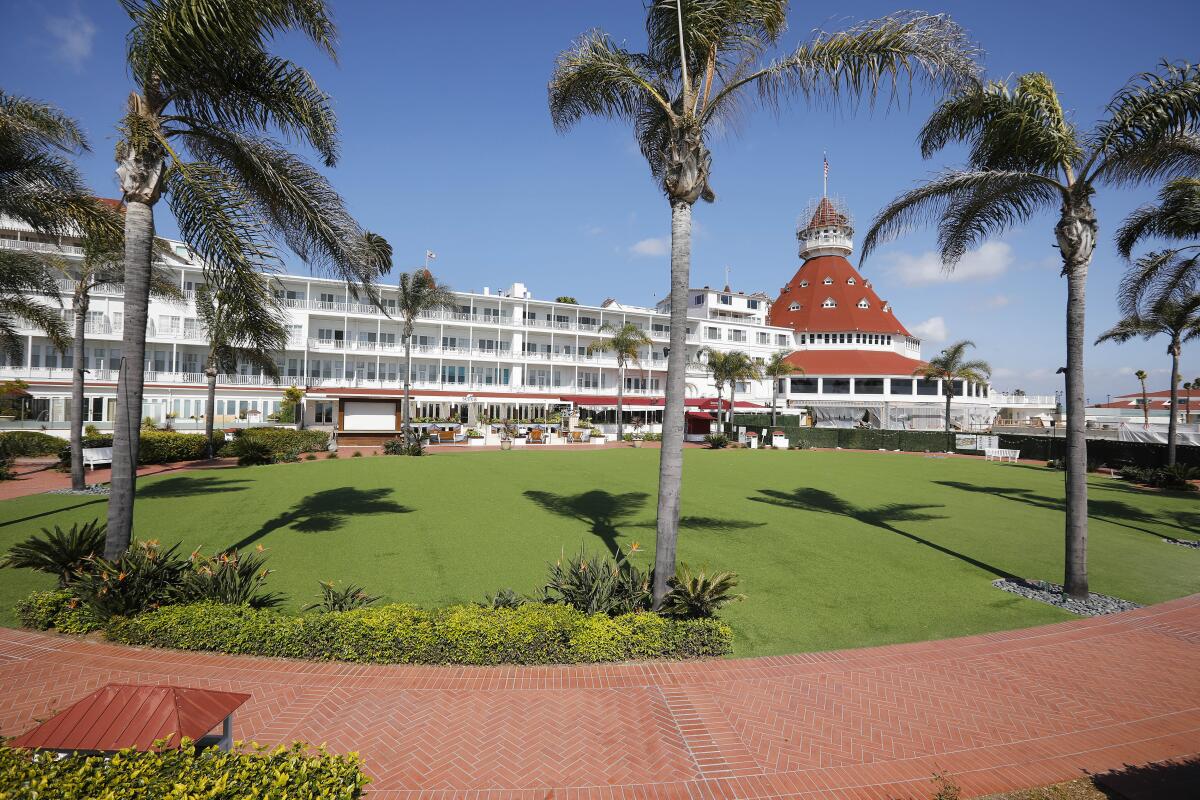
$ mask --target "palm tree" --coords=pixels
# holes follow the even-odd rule
[[[84,258],[79,262],[56,258],[51,262],[55,271],[65,280],[72,284],[72,308],[74,328],[72,383],[72,397],[70,411],[70,461],[72,488],[79,492],[87,488],[82,453],[82,432],[85,400],[86,324],[92,292],[101,287],[121,285],[123,278],[124,258],[119,223],[114,223],[108,231],[88,233],[83,240]],[[156,267],[151,274],[151,294],[161,298],[182,301],[183,295],[176,281],[166,270]]]
[[[406,440],[410,442],[414,439],[410,424],[411,360],[411,345],[416,321],[423,313],[454,309],[455,297],[449,286],[439,283],[428,269],[421,269],[410,273],[401,273],[398,282],[397,312],[401,319],[405,358],[402,410],[402,427]]]
[[[1197,139],[1191,129],[1200,121],[1200,67],[1163,64],[1157,72],[1136,76],[1112,98],[1104,118],[1087,133],[1070,123],[1051,81],[1039,72],[1020,76],[1014,90],[1002,81],[967,88],[939,105],[918,137],[923,156],[929,157],[954,141],[968,145],[968,167],[949,170],[897,198],[877,215],[863,243],[864,259],[882,242],[906,230],[911,223],[927,219],[937,221],[942,261],[952,269],[970,246],[1047,210],[1058,211],[1055,235],[1067,281],[1066,330],[1067,451],[1064,588],[1069,597],[1087,597],[1087,506],[1084,368],[1086,280],[1098,229],[1092,198],[1100,184],[1129,185],[1176,175],[1194,168]]]
[[[724,425],[722,419],[724,404],[723,400],[724,388],[729,379],[729,374],[732,363],[728,357],[730,352],[718,350],[710,346],[704,346],[697,351],[696,358],[692,365],[709,372],[717,392],[717,415],[718,427],[724,431]]]
[[[727,376],[730,384],[730,396],[729,407],[726,413],[726,421],[728,432],[732,434],[733,426],[732,419],[735,407],[737,383],[745,381],[762,380],[762,367],[743,351],[734,351],[729,354],[730,360]]]
[[[1178,287],[1173,293],[1149,299],[1097,338],[1096,344],[1107,341],[1126,342],[1134,338],[1150,339],[1163,334],[1169,338],[1167,353],[1171,356],[1170,393],[1170,412],[1167,439],[1167,465],[1174,466],[1176,462],[1176,437],[1178,413],[1179,365],[1183,343],[1200,337],[1200,293],[1193,287]]]
[[[775,428],[777,417],[777,401],[779,381],[792,375],[803,374],[803,369],[790,363],[786,360],[789,354],[783,351],[779,351],[771,355],[763,369],[763,375],[772,381],[772,403],[771,426]]]
[[[1146,383],[1148,376],[1145,371],[1140,369],[1135,372],[1135,377],[1139,380],[1141,387],[1142,403],[1142,407],[1144,419],[1144,425],[1148,428],[1149,423],[1148,408],[1148,400]]]
[[[598,352],[612,352],[616,359],[618,368],[617,401],[617,441],[623,441],[623,406],[625,371],[628,364],[640,366],[640,348],[652,346],[652,341],[646,332],[632,323],[626,323],[617,327],[611,323],[606,323],[597,330],[601,334],[608,334],[608,338],[599,339],[587,346],[588,355]]]
[[[923,366],[914,371],[914,376],[930,380],[941,380],[945,403],[945,429],[949,450],[949,435],[951,431],[951,402],[954,395],[954,382],[960,380],[982,384],[990,377],[991,369],[987,362],[980,360],[968,360],[964,358],[967,349],[975,346],[973,342],[965,339],[949,346]]]
[[[27,98],[11,95],[0,90],[0,215],[29,225],[35,232],[49,236],[78,235],[84,229],[99,232],[118,227],[104,208],[85,188],[76,168],[67,156],[87,151],[89,145],[77,122],[53,106]],[[0,249],[0,347],[16,361],[23,353],[15,322],[20,318],[45,332],[55,348],[65,353],[69,342],[68,331],[58,311],[29,295],[40,294],[61,303],[55,278],[39,254]]]
[[[145,358],[145,336],[154,234],[154,206],[164,194],[183,237],[205,261],[206,281],[225,290],[251,279],[239,276],[279,267],[278,241],[312,266],[336,275],[377,303],[373,280],[390,269],[390,252],[383,240],[362,230],[324,176],[270,135],[276,131],[287,141],[312,146],[327,168],[338,161],[338,135],[331,100],[301,66],[268,50],[278,36],[298,32],[332,58],[336,33],[323,0],[266,0],[215,4],[208,0],[122,0],[132,23],[125,52],[133,84],[117,147],[117,171],[125,205],[125,318],[105,556],[114,560],[127,548],[131,535]]]
[[[764,64],[762,55],[777,44],[786,27],[787,0],[652,0],[647,6],[647,49],[642,53],[626,50],[601,30],[588,31],[558,57],[548,89],[549,108],[555,128],[564,132],[589,115],[628,122],[671,208],[670,308],[671,328],[666,395],[660,465],[653,606],[660,609],[675,571],[681,483],[687,353],[686,337],[692,207],[699,198],[711,203],[716,197],[709,184],[711,156],[705,141],[714,129],[725,129],[745,103],[753,98],[772,108],[797,95],[806,100],[874,100],[881,91],[894,94],[900,83],[917,76],[936,86],[955,86],[976,78],[975,50],[959,27],[945,16],[902,14],[866,22],[836,33],[818,32],[782,58]]]
[[[213,440],[217,375],[236,373],[239,362],[247,363],[273,379],[278,380],[279,370],[274,355],[287,347],[288,333],[282,320],[283,312],[265,281],[251,275],[248,280],[225,286],[202,285],[197,288],[195,298],[197,315],[205,330],[208,341],[208,351],[204,371],[207,383],[207,395],[205,419],[205,433],[209,459],[214,457]]]

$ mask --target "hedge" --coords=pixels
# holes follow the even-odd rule
[[[431,611],[400,604],[297,616],[234,605],[199,604],[164,607],[129,619],[117,619],[107,630],[108,639],[126,644],[312,660],[369,663],[450,664],[474,665],[584,663],[655,659],[683,659],[724,655],[732,652],[732,633],[727,624],[715,619],[671,620],[646,612],[617,616],[589,615],[563,605],[531,603],[515,608],[495,608],[467,605],[447,607]]]
[[[203,434],[196,434],[173,431],[155,431],[143,430],[140,435],[139,464],[154,464],[207,458],[206,440]],[[84,436],[83,447],[112,447],[113,440],[111,436]],[[213,440],[214,453],[218,453],[225,444],[223,433],[214,433]],[[60,450],[60,459],[66,465],[70,460],[69,446]]]
[[[84,634],[98,629],[102,626],[87,606],[74,599],[71,592],[67,590],[54,590],[50,591],[36,591],[16,603],[15,610],[22,627],[40,630],[56,629],[59,633],[74,634]]]
[[[95,800],[141,800],[145,798],[180,798],[212,800],[241,800],[252,797],[261,800],[351,800],[362,797],[367,780],[358,754],[336,755],[297,744],[268,751],[222,753],[213,747],[199,754],[191,747],[152,752],[124,750],[110,756],[73,754],[61,759],[51,752],[32,753],[23,749],[0,747],[0,800]]]
[[[276,457],[290,453],[320,452],[328,449],[329,433],[321,430],[296,430],[288,428],[247,428],[237,434],[238,438],[265,444]]]
[[[59,437],[39,431],[11,431],[0,434],[0,457],[52,456],[58,454],[65,440]]]

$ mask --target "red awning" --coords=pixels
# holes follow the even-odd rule
[[[110,684],[94,692],[8,744],[15,747],[70,751],[115,751],[130,747],[149,751],[157,740],[167,739],[167,747],[178,747],[182,736],[196,741],[208,733],[250,698],[249,694],[178,687]]]
[[[708,420],[710,421],[715,420],[715,416],[711,413],[702,411],[687,411],[685,415],[687,418],[694,419]]]

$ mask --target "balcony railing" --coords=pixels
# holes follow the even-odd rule
[[[22,240],[0,238],[0,249],[28,251],[46,253],[77,255],[81,256],[85,253],[81,246],[69,245]]]

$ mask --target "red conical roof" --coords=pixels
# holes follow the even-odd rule
[[[808,228],[832,226],[846,226],[850,224],[846,215],[836,209],[827,197],[823,197],[819,203],[809,223]]]
[[[886,303],[879,298],[860,273],[843,256],[825,255],[807,259],[771,306],[769,324],[791,328],[798,332],[863,332],[910,336],[907,330],[891,311],[885,309]],[[834,307],[824,307],[831,299]],[[814,220],[823,212],[819,208]]]

